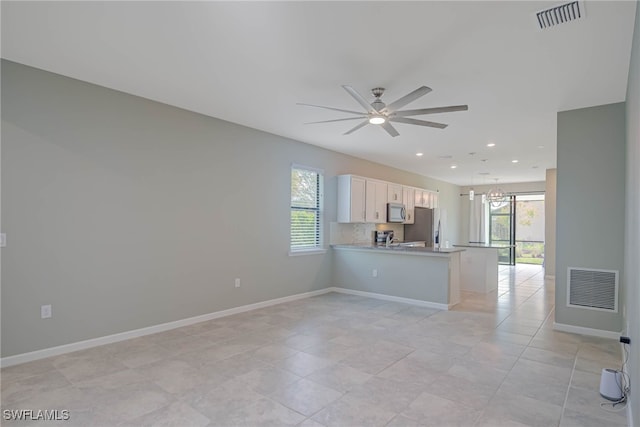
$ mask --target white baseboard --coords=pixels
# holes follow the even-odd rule
[[[554,322],[553,329],[559,331],[579,334],[599,337],[603,338],[618,339],[622,332],[609,331],[590,328],[571,325]]]
[[[443,304],[408,298],[376,293],[361,291],[338,287],[330,287],[330,291],[360,296],[389,301],[404,303],[419,306],[444,310],[448,310],[454,305]]]
[[[152,326],[96,338],[63,345],[6,357],[0,359],[0,367],[7,367],[45,358],[112,343],[153,334],[218,318],[279,304],[320,295],[331,292],[333,288],[326,288],[320,290],[303,293],[256,303],[233,308]]]

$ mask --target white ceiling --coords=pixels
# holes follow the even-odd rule
[[[7,59],[323,147],[461,185],[491,183],[495,177],[504,182],[544,181],[545,170],[556,165],[556,115],[558,111],[625,101],[636,1],[586,2],[586,18],[544,31],[536,29],[534,12],[560,3],[535,1],[491,2],[90,2],[2,2],[2,57]],[[377,126],[369,125],[349,136],[341,135],[359,121],[310,125],[303,123],[349,116],[341,113],[298,106],[297,101],[359,111],[360,107],[340,86],[348,83],[368,98],[371,87],[387,87],[383,100],[389,103],[424,84],[434,91],[405,107],[409,109],[468,104],[470,111],[415,117],[450,124],[445,130],[398,124],[399,137],[392,138]]]

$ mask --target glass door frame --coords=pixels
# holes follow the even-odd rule
[[[516,215],[516,195],[507,195],[509,210],[507,213],[494,213],[490,206],[489,209],[489,244],[492,245],[497,244],[496,246],[502,245],[509,246],[499,250],[498,251],[499,264],[515,266],[516,260],[516,253],[515,249],[516,233],[516,223],[515,219]],[[498,217],[509,217],[509,240],[499,240],[493,239],[493,216]],[[507,261],[500,261],[501,258],[506,258]],[[506,257],[504,255],[506,252]]]

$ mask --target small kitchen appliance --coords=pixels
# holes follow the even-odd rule
[[[394,231],[392,230],[383,230],[379,231],[375,231],[374,234],[374,244],[379,245],[386,245],[388,241],[389,243],[393,240],[394,236]]]
[[[402,223],[405,221],[406,209],[404,204],[396,203],[387,203],[387,223]]]

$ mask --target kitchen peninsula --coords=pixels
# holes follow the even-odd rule
[[[343,245],[332,245],[334,262],[333,282],[334,286],[354,291],[383,296],[400,301],[409,299],[414,304],[446,310],[460,302],[460,253],[465,249],[457,248],[436,249],[429,247],[390,246],[367,244],[345,244]]]
[[[496,290],[498,286],[499,250],[506,248],[515,247],[512,245],[493,245],[469,243],[469,244],[453,245],[458,248],[464,248],[465,252],[461,256],[461,286],[462,290],[480,293],[488,293]]]

